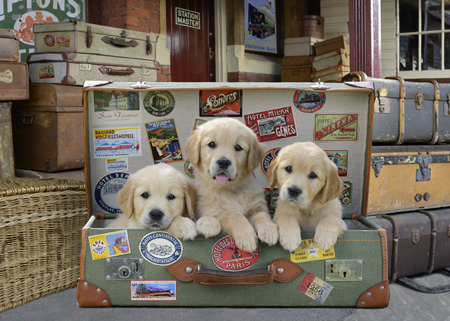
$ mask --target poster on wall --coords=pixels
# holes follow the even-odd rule
[[[245,0],[245,50],[265,53],[278,54],[277,50],[276,5],[276,0]]]
[[[0,29],[16,29],[20,34],[19,44],[20,56],[20,61],[25,62],[28,54],[34,52],[34,40],[33,25],[36,23],[45,23],[71,21],[85,21],[85,0],[40,0],[36,1],[24,0],[0,0]]]

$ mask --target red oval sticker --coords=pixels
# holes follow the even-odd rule
[[[259,247],[253,252],[246,252],[237,248],[234,240],[232,236],[228,236],[219,240],[213,247],[212,253],[213,261],[218,268],[223,270],[230,271],[240,271],[245,270],[249,268],[256,263],[260,253],[260,249]]]

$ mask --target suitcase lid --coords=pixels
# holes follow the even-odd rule
[[[0,38],[8,38],[18,40],[19,38],[19,32],[13,29],[0,29]]]
[[[14,103],[14,106],[24,106],[47,107],[51,106],[58,107],[83,107],[83,88],[79,86],[70,86],[47,84],[32,84],[30,87],[30,98],[27,100],[18,101]]]

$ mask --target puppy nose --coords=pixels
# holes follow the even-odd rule
[[[288,192],[290,196],[295,197],[299,196],[302,192],[302,190],[297,187],[293,186],[295,187],[290,187],[288,188]]]
[[[223,169],[227,169],[231,164],[231,161],[225,158],[222,158],[217,161],[219,168]]]
[[[156,220],[160,220],[164,215],[164,213],[162,211],[158,210],[152,210],[151,209],[150,214],[151,219]]]

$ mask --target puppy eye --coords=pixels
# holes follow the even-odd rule
[[[170,200],[172,200],[176,198],[173,194],[170,194],[166,197]]]
[[[313,172],[312,172],[309,174],[309,178],[312,179],[318,178],[317,177],[317,175]]]
[[[292,171],[292,166],[288,166],[285,168],[286,172],[291,173]]]
[[[215,142],[211,142],[207,145],[211,148],[215,148],[216,146]]]
[[[141,194],[141,198],[142,197],[146,199],[149,198],[149,193],[147,192],[145,192]]]
[[[235,148],[236,151],[242,151],[243,149],[240,145],[236,145]]]

